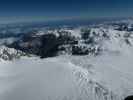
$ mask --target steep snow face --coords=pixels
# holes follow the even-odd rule
[[[92,76],[88,71],[72,64],[72,63],[60,59],[54,58],[49,59],[41,60],[37,58],[27,58],[29,59],[24,58],[24,59],[19,60],[16,62],[8,62],[0,63],[0,99],[3,100],[43,100],[41,99],[48,100],[121,100],[121,98],[109,90],[105,87],[101,85],[91,78]]]
[[[118,53],[109,53],[100,56],[94,57],[76,57],[69,57],[69,61],[71,58],[71,62],[75,64],[75,65],[82,66],[82,68],[87,69],[91,74],[92,72],[91,78],[97,81],[97,83],[109,90],[113,92],[112,93],[116,94],[116,95],[122,99],[117,99],[119,100],[123,100],[125,97],[133,94],[133,72],[133,66],[132,68],[133,63],[132,61],[133,57],[132,53],[116,54]]]
[[[110,52],[114,52],[127,53],[132,51],[133,41],[133,32],[122,31],[118,31],[113,29],[109,27],[109,28],[100,27],[98,28],[88,28],[86,32],[85,30],[82,34],[83,38],[82,41],[83,41],[81,45],[85,44],[87,48],[94,48],[94,50],[101,53]],[[99,51],[96,50],[99,49]]]
[[[9,48],[5,46],[0,46],[0,59],[3,60],[11,60],[19,58],[22,56],[23,56],[27,55],[23,52],[18,50],[12,49],[14,48]]]
[[[133,36],[132,38],[133,33],[132,32],[118,31],[110,29],[106,30],[107,34],[108,32],[109,39],[105,41],[104,40],[103,46],[103,50],[106,51],[106,50],[109,51],[119,52],[123,53],[127,53],[132,51],[133,41]]]

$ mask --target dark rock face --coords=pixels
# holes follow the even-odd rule
[[[81,35],[82,39],[87,40],[89,38],[90,34],[90,30],[82,30],[82,34]]]
[[[56,56],[58,49],[59,43],[58,39],[55,35],[51,34],[47,34],[47,35],[42,36],[41,44],[42,44],[40,47],[39,55],[43,58],[45,57],[49,57]]]
[[[129,96],[124,99],[125,100],[133,100],[133,96]]]
[[[114,25],[118,27],[116,28],[115,29],[115,30],[122,31],[132,32],[133,30],[133,24],[129,25],[128,23],[118,23],[120,24],[116,24]]]
[[[39,36],[40,35],[36,36],[36,33],[27,33],[29,34],[25,34],[19,41],[13,43],[13,44],[7,46],[10,47],[15,48],[31,54],[39,55],[41,58],[50,57],[56,56],[61,49],[59,47],[63,45],[68,45],[68,44],[70,45],[77,44],[77,42],[74,37],[72,37],[66,33],[67,34],[61,34],[58,36],[57,37],[54,33],[50,33]],[[61,50],[63,50],[67,49],[65,48],[63,49]]]
[[[41,46],[41,39],[39,38],[34,38],[30,39],[26,41],[20,41],[22,40],[18,41],[17,41],[10,45],[8,46],[10,47],[21,50],[28,53],[34,54],[38,54],[40,46]]]
[[[24,52],[37,55],[41,57],[41,58],[50,57],[56,56],[62,52],[67,53],[65,54],[80,55],[86,55],[92,53],[94,56],[96,52],[99,51],[95,49],[95,46],[97,41],[95,41],[98,36],[94,36],[96,35],[93,31],[93,37],[90,36],[90,30],[85,30],[87,31],[82,31],[81,36],[81,38],[77,38],[73,36],[72,36],[70,32],[66,32],[62,31],[57,32],[57,34],[53,33],[45,33],[41,35],[38,35],[38,32],[34,31],[23,35],[21,39],[15,42],[10,45],[7,46],[10,47],[20,50],[22,50]],[[80,45],[79,42],[82,41],[82,42]]]
[[[76,45],[78,46],[75,45],[73,46],[72,47],[72,54],[75,55],[85,55],[89,54],[89,50],[84,46],[80,46]]]
[[[55,56],[57,49],[58,44],[56,36],[52,34],[46,34],[48,35],[44,35],[40,37],[36,37],[26,36],[22,38],[22,40],[16,42],[9,46],[10,47],[12,47],[23,51],[28,53],[38,55],[42,57],[46,57]]]

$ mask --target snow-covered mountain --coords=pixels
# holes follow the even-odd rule
[[[26,56],[27,55],[23,52],[19,50],[15,50],[14,48],[9,48],[5,46],[0,46],[0,60],[9,60],[18,59],[22,56]]]
[[[14,31],[17,30],[13,36],[4,35],[9,31],[4,32],[2,29],[3,34],[0,39],[0,60],[1,58],[0,67],[0,100],[58,100],[124,100],[124,98],[128,96],[133,95],[133,73],[132,63],[133,55],[133,21],[129,20],[124,20],[120,21],[115,21],[85,26],[71,27],[47,28],[43,27],[39,28],[27,28],[21,32],[21,27],[18,32],[15,25]],[[28,57],[27,54],[32,54],[37,56],[32,56]],[[48,58],[52,56],[54,58]],[[10,31],[13,30],[11,27]],[[17,31],[19,34],[18,36]]]
[[[22,35],[24,36],[19,37],[19,39],[10,44],[7,45],[10,47],[15,48],[23,51],[29,53],[33,54],[38,55],[44,58],[46,57],[55,56],[62,54],[77,55],[98,55],[105,52],[105,51],[114,52],[118,52],[122,51],[125,52],[125,50],[129,50],[129,48],[131,48],[133,44],[133,31],[130,30],[130,31],[118,28],[119,26],[120,28],[123,24],[118,25],[110,24],[103,24],[96,27],[78,27],[70,29],[69,28],[65,28],[43,31],[44,30],[35,31],[31,31],[25,34]],[[124,26],[127,27],[129,26]]]

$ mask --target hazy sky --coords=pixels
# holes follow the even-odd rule
[[[59,19],[76,18],[82,18],[82,19],[86,18],[90,18],[109,17],[132,17],[133,13],[133,0],[0,0],[0,22],[10,22],[17,21],[21,21],[44,20],[55,20]]]

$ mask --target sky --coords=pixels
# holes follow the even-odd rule
[[[32,21],[45,20],[43,21],[52,20],[71,19],[79,18],[81,19],[92,18],[111,17],[132,17],[133,13],[133,0],[0,0],[0,23],[8,22],[23,21]]]

